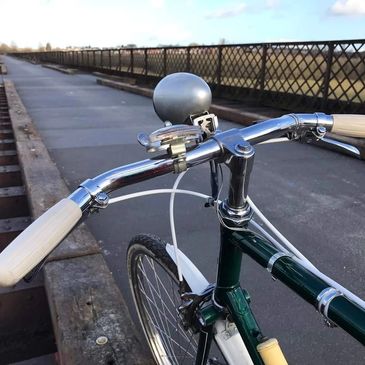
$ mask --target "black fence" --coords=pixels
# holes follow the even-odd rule
[[[204,78],[210,85],[215,96],[238,100],[252,101],[257,104],[282,108],[290,110],[337,112],[350,113],[365,113],[365,40],[350,40],[344,41],[306,42],[207,46],[185,47],[114,49],[21,53],[16,55],[36,61],[54,63],[89,70],[134,77],[144,82],[156,83],[165,75],[175,72],[191,72]]]

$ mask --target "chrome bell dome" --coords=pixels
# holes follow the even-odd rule
[[[153,94],[153,103],[155,111],[159,117],[163,122],[168,121],[174,124],[178,124],[189,123],[189,116],[202,113],[208,110],[211,104],[212,95],[208,84],[201,78],[193,74],[181,72],[168,75],[161,80],[157,85]]]

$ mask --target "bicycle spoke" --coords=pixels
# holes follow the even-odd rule
[[[145,292],[141,290],[141,293],[143,293],[149,303],[154,306],[154,307],[157,311],[161,313],[160,309],[158,307],[153,301]],[[192,336],[190,339],[188,336],[187,336],[184,330],[181,326],[179,322],[177,322],[180,328],[183,332],[186,342],[187,340],[190,344]],[[169,320],[168,321],[173,327],[176,325]],[[198,343],[193,339],[196,345]],[[181,336],[181,333],[182,332],[178,331],[180,334]]]
[[[150,284],[149,287],[151,287],[153,291],[154,291],[157,296],[158,294],[156,290],[153,286],[153,283],[149,280],[147,275],[143,267],[143,271],[141,268],[141,272],[143,272],[145,280]],[[160,296],[159,297],[163,306],[165,306],[169,313],[172,318],[175,319],[175,316],[171,312]],[[176,309],[177,314],[178,314],[178,310]],[[173,307],[176,308],[178,307]]]
[[[147,258],[147,262],[149,262],[151,267],[152,267],[154,273],[155,279],[159,294],[159,297],[162,298],[160,289],[159,280],[156,278],[158,277],[156,272],[154,263],[152,259]],[[167,322],[168,320],[166,315],[164,302],[162,300],[163,306],[162,304],[162,309],[164,313],[165,323],[168,330],[169,336],[171,337],[170,327]],[[172,324],[173,328],[175,327]],[[175,357],[175,354],[174,355]]]
[[[168,307],[161,301],[162,306],[166,308],[174,321],[175,319],[176,321],[176,323],[181,330],[186,339],[190,341],[190,340],[186,334],[185,332],[186,332],[182,326],[179,320],[178,321],[179,317],[174,317]],[[155,306],[156,310],[160,312],[160,309],[155,303],[147,294],[145,290],[141,290],[141,293],[143,293],[148,301]],[[152,285],[152,284],[148,279],[148,278],[144,276],[147,282]],[[176,326],[170,321],[172,320],[168,320],[171,325],[174,326]],[[195,344],[197,345],[197,341],[194,339]],[[176,311],[178,315],[178,311],[176,309]],[[179,333],[181,334],[180,330]]]
[[[154,325],[154,321],[152,319],[150,314],[145,305],[145,302],[143,302],[144,311],[146,312],[149,317],[149,321]],[[158,335],[158,339],[165,343],[164,344],[162,348],[163,352],[165,353],[164,349],[167,347],[167,350],[170,351],[170,350],[167,346],[167,344],[164,338],[161,339],[160,335],[159,337]],[[151,303],[153,303],[153,301],[147,301],[148,305],[149,306],[153,316],[155,318],[155,322],[157,322],[157,319],[153,310],[151,307]],[[139,277],[138,277],[141,287],[143,287],[143,285]],[[161,356],[161,349],[159,352]],[[156,337],[156,334],[153,335]]]
[[[188,355],[193,358],[194,358],[195,355],[192,354],[182,347],[177,341],[172,338],[170,338],[171,341],[180,348]],[[168,336],[168,334],[167,333],[162,330],[164,329],[162,329],[155,324],[153,323],[154,326],[161,332],[166,336]],[[184,359],[186,356],[185,354]]]
[[[180,319],[177,300],[181,299],[176,295],[177,289],[176,283],[166,273],[162,268],[156,267],[153,259],[145,256],[145,260],[140,260],[138,265],[139,271],[139,275],[137,275],[141,295],[145,298],[144,307],[149,321],[156,332],[156,334],[166,350],[165,356],[174,364],[182,364],[188,358],[193,358],[197,352],[197,342],[193,334],[190,330],[186,331],[182,326]],[[171,289],[167,289],[167,284],[162,281],[166,278],[160,276],[160,270],[164,274],[170,283]],[[176,313],[175,315],[171,312],[172,307]],[[186,345],[181,344],[182,340]],[[147,266],[143,263],[147,261]],[[167,305],[170,303],[173,307]]]
[[[152,297],[153,302],[156,303],[156,302],[153,291],[150,289],[153,288],[150,284],[148,287],[151,295]],[[161,315],[160,311],[158,310],[157,312],[160,320],[161,326],[164,327],[163,321]],[[172,354],[174,353],[170,342],[167,342],[167,346],[169,350],[170,353],[170,350]],[[142,260],[141,262],[141,266],[142,266],[144,270],[144,267]],[[162,303],[161,297],[160,299],[161,303]],[[166,329],[164,328],[165,333],[166,331]]]

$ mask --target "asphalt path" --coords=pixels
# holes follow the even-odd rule
[[[314,263],[327,274],[365,299],[365,163],[334,152],[296,143],[282,142],[258,145],[250,188],[250,196],[274,224]],[[137,132],[150,132],[163,126],[154,112],[151,99],[97,85],[94,76],[87,74],[67,75],[6,56],[5,61],[8,68],[7,78],[12,79],[27,109],[68,186],[73,190],[84,180],[112,168],[149,157],[136,140]],[[309,305],[279,282],[273,281],[269,273],[246,257],[243,262],[242,284],[252,296],[252,308],[265,335],[278,338],[290,364],[365,364],[365,348],[339,328],[331,329],[326,327],[320,315]],[[87,223],[96,238],[101,241],[106,260],[135,318],[129,290],[125,264],[126,248],[131,237],[140,232],[150,232],[170,241],[168,218],[168,197],[160,195],[142,198],[114,205],[90,218]],[[202,201],[192,197],[176,196],[176,221],[179,246],[195,263],[210,281],[214,281],[219,243],[218,224],[214,211],[203,207]],[[201,166],[188,171],[179,187],[209,193],[209,166]],[[172,175],[159,178],[123,189],[123,193],[153,188],[171,187],[176,177]],[[219,126],[224,130],[238,125],[221,120]]]

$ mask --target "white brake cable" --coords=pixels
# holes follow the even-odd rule
[[[177,188],[181,180],[187,171],[187,170],[179,174],[173,186],[173,191],[170,196],[169,209],[170,225],[171,231],[172,241],[174,248],[176,263],[178,275],[179,282],[181,283],[183,282],[183,278],[179,259],[178,248],[176,235],[174,217],[174,209],[175,191]]]
[[[277,238],[285,245],[288,250],[283,250],[286,251],[290,250],[289,251],[300,259],[307,262],[314,268],[315,266],[297,249],[294,245],[290,243],[288,239],[282,235],[280,231],[275,228],[271,223],[263,214],[252,201],[248,196],[247,200],[249,204],[255,213],[257,215],[270,231],[274,233]],[[259,230],[262,232],[260,229]]]
[[[129,194],[109,199],[109,204],[111,204],[135,198],[144,196],[160,194],[165,194],[178,193],[183,194],[190,195],[203,198],[203,199],[207,199],[211,197],[208,195],[193,191],[181,189],[164,188],[166,189],[156,189],[143,191]]]
[[[346,297],[362,307],[365,307],[365,302],[353,293],[335,281],[324,274],[319,270],[274,227],[252,201],[248,196],[247,199],[255,214],[260,218],[263,223],[285,246],[285,247],[281,244],[256,222],[251,219],[251,224],[256,228],[277,248],[281,251],[288,253],[292,253],[300,262],[305,268],[325,281],[330,285],[343,293]],[[185,172],[184,172],[178,176],[173,189],[156,189],[139,192],[109,199],[109,204],[111,204],[127,200],[143,196],[167,193],[171,194],[170,203],[170,221],[172,238],[174,246],[179,280],[182,278],[180,265],[179,264],[179,255],[177,255],[177,242],[175,228],[173,211],[174,203],[174,199],[171,199],[177,193],[185,194],[207,199],[211,198],[211,196],[193,191],[181,189],[176,189]],[[219,199],[216,203],[220,203]]]

